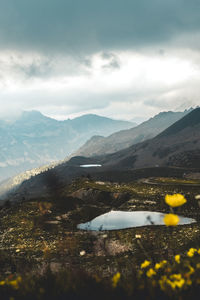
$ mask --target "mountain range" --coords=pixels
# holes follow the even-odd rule
[[[71,120],[58,121],[43,115],[37,111],[24,111],[18,119],[11,123],[0,120],[0,181],[27,170],[62,159],[77,149],[94,135],[102,135],[106,136],[120,130],[134,127],[136,124],[130,122],[114,120],[96,115],[91,114],[82,116]]]
[[[200,108],[196,108],[181,119],[153,138],[112,154],[98,157],[97,161],[103,165],[116,168],[134,169],[152,167],[160,167],[165,166],[191,168],[200,168]]]
[[[193,108],[186,110],[183,112],[174,112],[170,111],[166,112],[162,112],[158,114],[152,118],[133,128],[125,130],[120,131],[112,134],[106,137],[98,136],[94,136],[90,139],[74,153],[70,156],[81,156],[90,157],[98,155],[102,155],[112,153],[126,148],[130,146],[154,137],[160,133],[174,123],[189,113]]]
[[[71,158],[69,161],[62,163],[49,170],[48,169],[21,184],[17,191],[13,194],[12,199],[17,199],[21,198],[28,199],[36,197],[45,197],[56,192],[57,188],[64,186],[75,178],[83,176],[88,176],[98,180],[110,180],[119,181],[124,180],[131,181],[135,179],[153,176],[173,176],[178,174],[179,177],[187,173],[195,172],[199,173],[200,167],[200,108],[196,108],[188,113],[182,118],[170,126],[155,137],[129,147],[111,154],[101,155],[93,157],[85,157],[79,156]],[[99,164],[103,167],[81,168],[81,164]]]

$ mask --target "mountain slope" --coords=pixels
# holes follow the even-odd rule
[[[181,167],[200,168],[200,108],[197,108],[171,126],[154,138],[130,147],[110,155],[99,157],[99,161],[105,166],[117,168],[123,168],[132,169],[156,166],[172,166]]]
[[[77,151],[70,156],[84,156],[88,157],[113,153],[122,149],[124,149],[132,145],[154,137],[161,132],[190,112],[192,109],[181,112],[174,112],[170,111],[168,112],[162,112],[147,121],[144,122],[136,127],[127,130],[123,130],[119,132],[113,134],[107,137],[95,136],[89,140]]]
[[[37,111],[31,111],[29,112],[23,112],[19,119],[12,123],[12,124],[1,121],[0,126],[0,181],[29,169],[37,167],[54,161],[63,159],[77,149],[92,136],[97,134],[106,135],[110,134],[121,129],[133,127],[134,123],[123,121],[119,121],[95,115],[85,115],[71,120],[59,121],[50,118],[43,115]]]

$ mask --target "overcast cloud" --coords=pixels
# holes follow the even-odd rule
[[[75,116],[85,113],[95,113],[115,118],[126,119],[140,118],[144,119],[164,110],[177,110],[199,105],[200,79],[200,0],[194,0],[145,0],[83,0],[0,0],[0,117],[5,117],[25,109],[37,109],[47,115],[61,119]]]

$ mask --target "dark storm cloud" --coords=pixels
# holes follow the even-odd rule
[[[83,53],[88,53],[111,49],[124,49],[141,46],[148,46],[157,43],[161,43],[182,35],[186,35],[199,30],[200,24],[199,12],[200,10],[200,0],[194,0],[108,0],[19,0],[0,0],[0,47],[12,49],[14,48],[50,52],[55,52],[66,51],[72,55]]]

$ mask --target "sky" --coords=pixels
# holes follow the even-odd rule
[[[94,113],[116,119],[133,120],[139,122],[148,118],[162,111],[182,110],[199,105],[200,83],[200,0],[192,0],[81,0],[0,0],[0,118],[12,118],[23,110],[38,110],[48,116],[62,120],[88,113]]]

